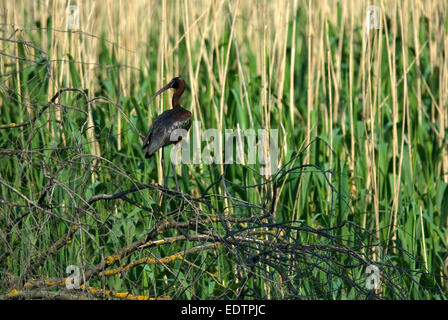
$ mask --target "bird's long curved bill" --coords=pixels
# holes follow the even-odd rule
[[[154,94],[149,100],[147,104],[148,107],[152,101],[159,95],[168,89],[170,89],[172,86],[172,82],[170,82]]]

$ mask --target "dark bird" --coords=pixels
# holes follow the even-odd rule
[[[183,129],[188,131],[191,125],[191,112],[180,106],[179,100],[186,87],[185,81],[180,77],[175,77],[166,85],[152,96],[149,101],[148,105],[159,95],[163,92],[169,89],[175,89],[175,90],[172,100],[172,109],[164,111],[163,113],[156,118],[143,142],[143,151],[145,154],[145,158],[150,158],[160,149],[171,144],[176,144],[182,140],[181,132],[174,132],[178,129]],[[165,173],[163,151],[161,161],[165,188],[167,184]],[[175,173],[174,165],[171,161],[172,168],[177,190],[179,190],[177,181],[177,177]],[[174,133],[172,138],[173,131]]]
[[[185,81],[180,77],[175,77],[166,85],[152,96],[149,101],[148,106],[152,101],[152,100],[163,92],[171,88],[175,90],[172,100],[172,109],[165,111],[156,118],[143,142],[143,150],[145,154],[145,158],[151,158],[159,149],[169,145],[178,143],[182,140],[182,136],[176,136],[177,139],[171,140],[171,135],[175,129],[184,129],[188,131],[191,125],[191,112],[180,106],[179,100],[186,87]]]

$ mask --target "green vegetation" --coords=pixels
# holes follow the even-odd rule
[[[168,297],[175,299],[296,298],[329,299],[363,299],[370,297],[393,299],[447,299],[448,235],[448,34],[447,3],[437,1],[381,2],[379,28],[365,32],[366,7],[355,1],[256,1],[256,5],[250,1],[106,1],[102,3],[79,2],[80,30],[67,31],[64,1],[37,2],[24,0],[5,3],[0,49],[0,297],[49,297],[62,289],[67,266],[76,265],[88,276],[90,291],[64,291],[68,296],[80,293],[85,297],[119,298]],[[182,164],[176,167],[179,191],[169,167],[168,190],[162,187],[161,153],[147,161],[141,149],[142,140],[155,116],[170,107],[171,91],[147,107],[148,98],[175,76],[182,76],[189,85],[180,102],[204,128],[229,129],[278,129],[280,170],[270,178],[260,175],[261,165]],[[383,280],[380,290],[366,291],[367,265],[378,264]],[[165,150],[165,160],[170,154],[171,146]]]

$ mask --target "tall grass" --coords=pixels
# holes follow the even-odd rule
[[[366,32],[365,24],[367,3],[356,1],[165,1],[73,1],[80,11],[80,29],[68,31],[66,27],[66,1],[24,1],[3,2],[0,50],[0,125],[17,124],[32,118],[60,89],[70,87],[84,90],[90,103],[78,92],[64,93],[31,127],[0,129],[1,217],[1,251],[10,252],[2,271],[1,290],[4,294],[32,262],[33,255],[68,232],[63,219],[70,219],[74,210],[95,194],[112,194],[140,183],[163,183],[161,152],[152,161],[145,161],[141,148],[142,139],[156,115],[170,107],[169,93],[146,108],[148,97],[175,76],[182,75],[189,87],[181,102],[205,128],[228,129],[279,129],[280,165],[314,164],[325,170],[331,170],[330,181],[338,190],[339,200],[334,202],[332,190],[321,175],[307,168],[299,175],[291,171],[278,187],[275,208],[275,221],[299,220],[315,228],[335,226],[346,220],[353,221],[372,233],[385,246],[388,257],[398,265],[432,274],[431,286],[447,289],[448,246],[448,34],[447,3],[443,1],[373,1],[380,9],[380,27]],[[130,243],[154,223],[154,218],[135,206],[117,203],[95,204],[95,213],[82,218],[86,228],[76,234],[73,245],[61,251],[38,270],[45,277],[61,276],[66,264],[87,265],[89,256],[105,257],[117,248]],[[212,193],[262,205],[273,192],[258,173],[261,166],[191,164],[176,166],[181,192],[197,198],[221,175],[238,185],[259,185],[248,190],[215,184]],[[217,259],[208,271],[214,280],[177,294],[183,298],[204,298],[217,293],[210,283],[225,287],[232,282],[232,267],[223,256]],[[58,184],[48,190],[49,205],[54,206],[60,221],[42,213],[28,216],[11,236],[7,236],[7,225],[23,213],[29,202],[37,202],[52,177],[57,176]],[[134,282],[143,277],[144,294],[157,295],[157,289],[185,279],[170,280],[170,273],[155,269],[148,280],[146,267],[133,275]],[[142,192],[139,201],[154,209],[154,214],[168,214],[177,205],[154,193]],[[241,212],[227,200],[213,202],[226,216],[237,216]],[[407,283],[411,299],[427,297],[411,283]],[[119,291],[129,284],[117,277],[107,284]],[[258,294],[274,298],[267,278]],[[375,251],[371,259],[380,261],[382,253]],[[331,298],[352,297],[347,291]],[[168,185],[175,184],[171,172]],[[346,229],[340,236],[351,237]],[[161,249],[160,256],[168,253]]]

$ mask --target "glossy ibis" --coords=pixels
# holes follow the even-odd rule
[[[176,144],[182,140],[182,136],[176,137],[177,139],[171,141],[171,135],[174,130],[179,129],[184,129],[188,131],[191,125],[191,112],[180,106],[179,100],[186,87],[185,81],[180,77],[175,77],[166,85],[152,96],[149,101],[148,105],[160,94],[169,89],[175,89],[175,90],[172,100],[172,109],[166,110],[156,118],[143,142],[143,150],[145,154],[145,158],[150,158],[160,149],[171,144]],[[162,152],[162,170],[165,171],[164,166],[163,149]],[[172,163],[173,170],[173,174],[175,178],[177,187],[177,178],[174,170],[174,166]],[[166,182],[165,173],[164,174],[164,182],[166,187]]]

